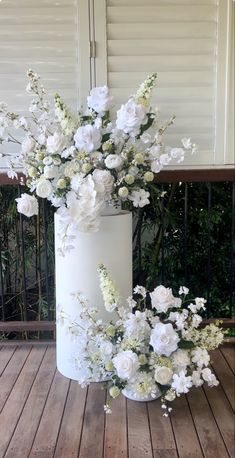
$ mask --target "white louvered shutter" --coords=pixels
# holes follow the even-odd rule
[[[201,166],[221,165],[234,163],[234,148],[226,140],[226,104],[228,77],[228,46],[229,4],[231,10],[232,0],[168,0],[95,0],[96,4],[97,47],[99,51],[99,40],[102,42],[100,5],[104,2],[106,6],[106,22],[103,16],[103,25],[106,29],[107,56],[97,55],[98,84],[102,84],[106,78],[109,86],[118,103],[124,102],[149,72],[158,72],[158,79],[154,102],[161,112],[164,119],[176,114],[176,124],[170,129],[167,139],[168,144],[179,145],[182,136],[190,136],[199,146],[199,151],[196,156],[190,157],[184,162],[183,167],[192,165]]]
[[[27,68],[31,68],[40,74],[44,84],[50,94],[59,92],[69,104],[76,108],[78,91],[78,62],[77,9],[77,0],[3,0],[0,4],[0,100],[6,101],[12,110],[23,111],[28,107],[29,99],[25,92]]]

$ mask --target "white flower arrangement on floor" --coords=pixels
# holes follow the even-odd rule
[[[29,82],[25,90],[32,95],[28,117],[24,117],[9,111],[4,103],[0,103],[0,144],[9,143],[15,144],[19,150],[17,155],[2,152],[1,154],[8,162],[10,178],[17,177],[17,170],[21,169],[26,177],[26,184],[33,196],[25,193],[17,200],[18,211],[29,217],[38,213],[37,197],[49,200],[53,206],[57,208],[63,222],[63,233],[68,234],[68,229],[83,231],[97,231],[99,227],[99,218],[107,202],[129,202],[129,208],[143,207],[148,204],[150,195],[148,186],[154,179],[154,174],[160,172],[172,159],[182,162],[186,152],[195,151],[197,146],[187,138],[183,138],[181,147],[175,148],[163,145],[163,137],[168,127],[174,123],[174,117],[162,124],[159,119],[159,113],[150,106],[151,93],[156,83],[156,74],[149,75],[136,92],[117,112],[115,121],[111,122],[110,111],[112,99],[106,86],[93,88],[87,98],[87,110],[77,115],[71,113],[58,94],[55,95],[53,107],[45,98],[46,93],[38,75],[29,69],[28,74]]]
[[[109,380],[109,391],[110,399],[105,406],[106,413],[111,413],[110,402],[111,398],[115,398],[124,390],[132,399],[143,400],[156,399],[160,394],[165,417],[172,409],[166,405],[168,401],[173,401],[176,397],[188,392],[193,387],[201,387],[205,381],[210,387],[218,385],[218,381],[209,367],[210,359],[209,351],[215,349],[223,342],[224,334],[218,323],[199,328],[202,318],[199,313],[205,309],[206,299],[197,297],[193,300],[186,299],[189,291],[186,287],[181,287],[179,291],[180,297],[174,297],[172,290],[161,285],[157,287],[150,293],[142,286],[135,286],[133,297],[128,298],[126,305],[121,304],[119,295],[104,265],[99,265],[99,271],[101,288],[106,309],[117,313],[118,321],[105,323],[96,318],[97,310],[89,306],[80,293],[73,295],[82,308],[79,319],[68,317],[61,308],[58,316],[62,325],[67,326],[68,332],[77,340],[77,354],[75,358],[78,374],[78,380],[81,385],[85,386],[94,381]]]

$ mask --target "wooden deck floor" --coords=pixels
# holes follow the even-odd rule
[[[65,378],[56,371],[55,362],[55,345],[38,344],[32,345],[0,345],[0,457],[17,458],[36,457],[47,458],[51,457],[62,458],[78,457],[83,458],[136,458],[211,457],[216,458],[235,457],[234,448],[234,379],[235,361],[232,346],[225,346],[220,350],[213,352],[213,367],[221,383],[217,388],[193,390],[188,396],[175,400],[171,418],[163,418],[159,400],[148,403],[141,403],[129,401],[122,397],[113,403],[113,414],[105,416],[103,409],[106,393],[93,383],[88,390],[80,388],[77,383]]]

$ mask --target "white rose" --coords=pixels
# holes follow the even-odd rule
[[[96,112],[102,115],[106,112],[105,111],[109,110],[110,104],[113,98],[109,96],[109,90],[107,86],[101,86],[103,87],[98,87],[94,88],[90,91],[90,95],[87,98],[87,103],[88,107],[92,109]]]
[[[170,288],[166,288],[162,285],[159,285],[161,286],[156,287],[152,293],[150,293],[152,308],[154,308],[160,313],[164,312],[165,314],[169,308],[170,307],[174,305],[174,301],[175,299]]]
[[[43,172],[44,176],[46,179],[50,179],[55,178],[58,174],[58,167],[54,166],[50,166],[46,165]]]
[[[68,162],[64,169],[64,176],[70,178],[72,178],[75,174],[77,171],[78,173],[80,169],[80,165],[78,163],[72,162]]]
[[[35,197],[25,193],[24,192],[21,196],[21,197],[15,199],[17,203],[17,211],[22,214],[28,217],[39,214],[38,213],[38,202],[36,198]]]
[[[110,194],[111,194],[113,187],[114,179],[110,172],[106,170],[103,170],[95,169],[92,175],[95,183],[97,186],[102,185],[105,189],[105,193]]]
[[[190,360],[189,355],[187,350],[179,349],[177,351],[173,353],[172,358],[173,366],[178,370],[186,369],[186,367],[190,364]]]
[[[36,144],[35,140],[31,137],[26,137],[23,141],[21,146],[21,150],[23,154],[26,154],[30,152],[34,149]]]
[[[139,130],[141,125],[146,123],[147,120],[146,115],[146,109],[141,105],[135,103],[133,99],[130,99],[126,104],[122,105],[120,109],[117,112],[117,116],[116,125],[118,129],[122,130],[126,133],[132,135],[136,135]]]
[[[82,126],[78,128],[76,134],[74,135],[75,145],[78,149],[86,151],[87,153],[91,153],[93,151],[98,150],[101,145],[101,134],[99,130],[91,125],[87,124],[89,125]]]
[[[121,351],[121,352],[117,354],[117,356],[113,358],[113,362],[114,366],[116,369],[118,377],[129,380],[130,379],[134,376],[138,369],[140,364],[138,358],[137,354],[130,350],[125,350],[127,351]]]
[[[157,323],[151,332],[150,339],[150,343],[157,354],[160,355],[170,356],[171,353],[175,351],[178,347],[177,345],[180,339],[178,335],[174,330],[172,324]]]
[[[64,149],[65,145],[65,139],[64,135],[57,132],[56,131],[53,135],[48,137],[47,142],[47,151],[51,153],[55,153],[60,151]]]
[[[154,379],[155,377],[156,382],[161,384],[162,385],[166,385],[170,383],[172,379],[173,373],[173,371],[169,368],[165,366],[157,366],[155,370]]]
[[[106,167],[110,169],[114,169],[118,168],[122,165],[123,161],[122,157],[118,155],[114,154],[110,154],[106,157],[105,162]]]
[[[39,180],[37,185],[36,188],[36,193],[39,197],[43,198],[47,198],[52,194],[53,190],[51,182],[45,179],[40,179],[42,180]]]

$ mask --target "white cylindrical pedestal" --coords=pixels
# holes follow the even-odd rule
[[[60,246],[60,238],[58,237],[59,225],[59,216],[55,214],[55,249],[56,271],[56,305],[57,310],[63,308],[64,312],[72,318],[78,317],[79,309],[79,305],[72,297],[73,293],[81,292],[88,301],[91,306],[95,306],[99,310],[98,317],[105,321],[109,321],[114,318],[115,320],[115,315],[111,314],[105,310],[101,291],[99,285],[99,276],[97,270],[100,263],[104,264],[119,291],[123,301],[132,294],[132,215],[128,212],[123,212],[113,215],[101,217],[100,231],[93,233],[78,232],[73,242],[74,248],[63,256],[58,253],[58,249]],[[76,341],[72,340],[65,326],[61,324],[60,320],[57,320],[57,334],[56,338],[57,346],[57,368],[66,377],[77,380],[75,361],[75,357],[77,357],[76,346]]]

